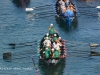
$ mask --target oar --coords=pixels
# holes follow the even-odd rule
[[[36,9],[42,9],[50,7],[52,5],[43,5],[45,6],[41,6],[29,8],[24,9],[27,11],[32,11]]]
[[[37,75],[41,75],[40,74],[36,66],[33,58],[32,59],[34,66],[34,67],[36,70]]]
[[[34,46],[34,44],[17,44],[11,43],[7,45],[13,46],[12,47],[13,49],[21,47],[30,46]]]
[[[21,43],[17,44],[13,43],[9,43],[8,45],[14,47],[12,48],[19,47],[30,46],[34,46],[34,42],[29,42],[25,43]]]

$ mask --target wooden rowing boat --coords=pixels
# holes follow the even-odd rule
[[[39,47],[39,51],[38,52],[39,56],[39,60],[43,60],[45,62],[49,65],[55,65],[59,62],[60,62],[61,59],[65,59],[66,57],[66,52],[65,45],[65,41],[61,39],[62,46],[60,48],[59,56],[57,57],[52,57],[53,53],[50,47],[50,53],[48,53],[49,55],[48,59],[45,54],[46,52],[45,53],[46,49],[45,51],[44,48],[43,43],[45,39],[44,39],[46,35],[45,35],[41,41],[40,40]],[[59,37],[59,35],[57,33],[58,36],[56,37]],[[52,42],[51,47],[53,44]]]

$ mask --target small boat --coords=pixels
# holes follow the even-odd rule
[[[51,41],[54,39],[49,36],[50,38],[51,43],[51,47],[48,47],[49,50],[45,50],[48,49],[43,45],[43,41],[44,42],[46,37],[48,36],[46,34],[42,39],[39,44],[39,51],[38,52],[39,56],[39,60],[43,60],[45,62],[49,65],[55,65],[59,62],[60,62],[61,59],[65,59],[66,58],[66,54],[65,41],[61,39],[62,40],[60,40],[62,45],[60,47],[60,51],[54,49],[52,52],[53,47],[53,43],[55,42]],[[59,36],[56,32],[55,34],[58,35],[55,37],[59,38]],[[53,35],[53,37],[54,37],[54,36]],[[53,55],[53,53],[54,53],[54,54]]]
[[[100,52],[97,52],[93,50],[91,50],[90,53],[91,53],[90,56],[100,56]]]
[[[61,13],[60,14],[60,10],[58,2],[56,2],[55,8],[57,16],[56,14],[56,18],[61,18],[69,27],[71,25],[74,20],[76,20],[77,16],[76,10],[77,11],[75,4],[74,4],[70,1],[69,3],[74,6],[74,7],[76,11],[73,11],[73,14],[72,11],[67,9],[68,10],[67,13],[68,11],[67,15],[65,15]],[[68,6],[67,5],[67,7],[68,7]]]

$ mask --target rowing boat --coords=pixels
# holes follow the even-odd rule
[[[70,11],[67,12],[70,13],[65,16],[61,14],[60,13],[59,5],[57,3],[57,1],[55,7],[56,12],[57,16],[56,14],[56,18],[60,18],[61,19],[69,26],[74,22],[72,21],[76,20],[77,16],[77,14],[75,10],[74,12],[73,10],[73,14],[69,14],[72,12]],[[75,8],[76,11],[76,7],[75,4],[74,5],[71,1],[71,3]]]
[[[54,54],[54,58],[53,56],[52,47],[53,49],[52,45],[53,47],[53,42],[51,41],[52,43],[51,42],[51,46],[48,51],[47,53],[47,50],[45,50],[43,43],[45,40],[44,38],[47,36],[45,35],[39,43],[39,51],[38,49],[39,60],[43,60],[45,62],[49,65],[56,65],[59,61],[60,63],[61,59],[65,59],[66,57],[66,52],[65,45],[65,41],[61,39],[61,42],[62,46],[60,46],[60,51],[56,50],[53,51],[57,54]],[[56,34],[58,39],[59,36],[56,32],[55,34]],[[50,40],[52,40],[51,36],[50,39]]]

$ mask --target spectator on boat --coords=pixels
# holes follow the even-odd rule
[[[73,17],[74,15],[74,11],[75,11],[72,6],[68,6],[66,12],[64,13],[66,13],[68,17]]]
[[[52,23],[51,22],[49,29],[48,27],[49,32],[49,36],[52,37],[53,37],[54,33],[58,33],[54,28]]]
[[[63,15],[62,14],[65,10],[65,4],[64,0],[60,0],[59,3],[60,7],[59,5],[59,11],[60,11],[59,15]]]
[[[65,4],[64,0],[60,0],[59,3],[59,5],[65,6]]]
[[[76,9],[73,3],[71,2],[70,1],[68,6],[75,12],[76,12]]]
[[[68,0],[64,0],[66,8],[69,4],[71,2]]]
[[[66,7],[65,7],[62,12],[61,15],[62,16],[66,18],[67,14],[66,11]]]
[[[55,8],[56,6],[56,10],[58,16],[60,12],[60,6],[59,1],[61,0],[58,0],[56,3]]]

